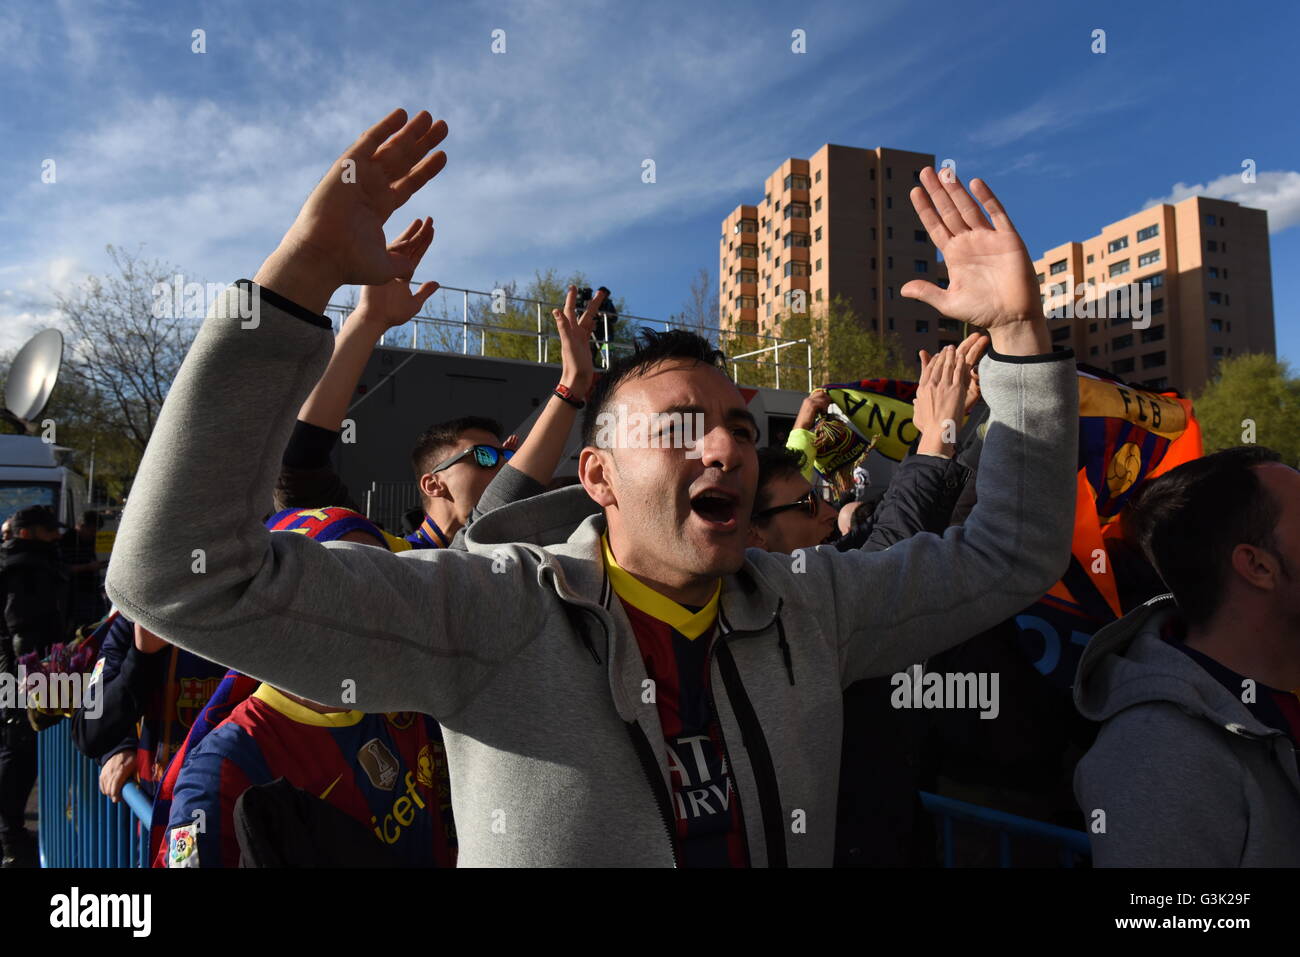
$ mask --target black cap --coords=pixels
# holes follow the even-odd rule
[[[12,516],[11,527],[15,531],[25,529],[46,528],[58,531],[62,527],[55,515],[48,507],[37,505],[21,509]]]

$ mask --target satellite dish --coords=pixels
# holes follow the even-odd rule
[[[4,401],[6,412],[25,423],[29,423],[41,414],[53,390],[61,364],[64,336],[56,329],[47,329],[38,333],[23,346],[12,362],[6,380]]]

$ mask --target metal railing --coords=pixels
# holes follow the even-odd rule
[[[123,788],[123,802],[115,804],[98,791],[99,766],[80,752],[72,743],[70,722],[66,719],[38,733],[38,771],[39,842],[41,865],[47,868],[141,868],[149,866],[148,851],[152,801],[133,781]]]
[[[380,341],[380,345],[422,351],[488,356],[503,351],[492,346],[493,336],[535,340],[535,349],[526,351],[539,363],[559,364],[550,358],[558,344],[550,312],[563,304],[505,295],[503,290],[485,291],[444,285],[432,296],[421,313],[402,326],[388,330]],[[699,333],[723,350],[738,385],[768,385],[771,378],[779,389],[783,365],[789,383],[793,373],[802,372],[809,392],[813,387],[812,344],[806,339],[788,339],[757,332],[743,333],[728,329],[620,313],[616,318],[626,330],[636,325],[662,330],[680,328]],[[608,369],[612,356],[632,350],[632,341],[611,336],[609,314],[602,314],[594,341],[599,351],[599,367]],[[344,303],[330,303],[325,312],[338,328],[354,306]],[[782,363],[780,350],[799,345],[804,345],[805,365]],[[485,317],[513,314],[521,323],[526,315],[531,318],[530,328],[487,321]],[[732,355],[732,347],[742,348],[756,342],[766,344]],[[506,358],[523,358],[523,350],[505,350],[517,353]],[[449,299],[459,299],[458,309],[451,308]],[[484,302],[472,301],[470,297],[480,297]]]
[[[1087,833],[924,791],[920,795],[924,809],[940,820],[943,867],[956,867],[955,821],[962,821],[995,831],[998,837],[999,867],[1012,868],[1012,838],[1016,837],[1056,847],[1058,863],[1065,868],[1073,868],[1077,863],[1091,859],[1091,852]]]

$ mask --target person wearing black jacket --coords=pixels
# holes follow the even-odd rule
[[[32,506],[19,511],[10,519],[14,537],[0,546],[0,669],[17,685],[19,658],[30,653],[44,656],[55,642],[66,640],[71,600],[70,576],[59,555],[60,527],[52,511],[42,506]],[[25,811],[37,774],[37,754],[35,733],[27,722],[25,709],[16,705],[0,715],[0,838],[3,866],[36,866],[35,844],[25,825]]]

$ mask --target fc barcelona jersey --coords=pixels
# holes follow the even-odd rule
[[[603,547],[610,583],[624,606],[638,643],[648,676],[654,683],[655,700],[665,739],[679,859],[684,867],[748,867],[749,861],[741,810],[711,692],[709,650],[716,624],[719,590],[701,610],[689,609],[651,590],[617,565],[606,540]]]
[[[455,835],[451,815],[449,778],[438,726],[432,719],[415,713],[367,714],[356,711],[319,714],[264,683],[189,753],[176,781],[161,863],[168,867],[238,866],[239,850],[233,827],[234,804],[245,789],[281,778],[338,808],[370,830],[401,861],[410,866],[454,866]]]

